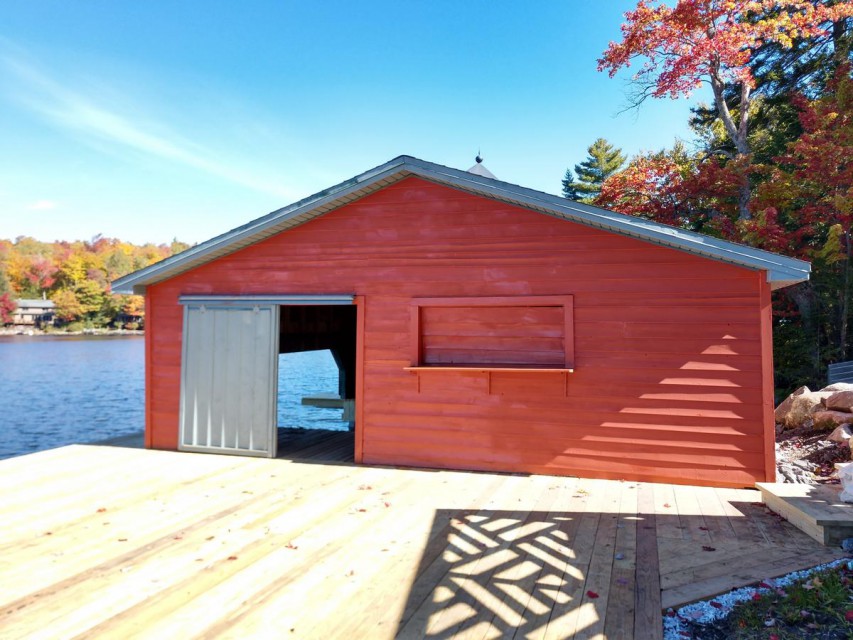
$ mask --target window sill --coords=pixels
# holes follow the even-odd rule
[[[404,370],[414,374],[417,380],[417,392],[421,392],[422,374],[427,374],[427,380],[433,377],[429,374],[442,372],[448,374],[474,373],[482,375],[485,380],[485,392],[491,396],[493,392],[493,377],[495,382],[501,379],[501,374],[560,374],[565,381],[561,384],[562,394],[568,397],[569,387],[569,374],[575,371],[571,368],[554,366],[550,367],[517,365],[473,364],[459,365],[425,365],[404,367]]]
[[[425,365],[404,367],[404,370],[416,373],[432,371],[453,371],[480,372],[485,373],[500,372],[523,373],[573,373],[574,369],[570,368],[552,367],[527,367],[519,365],[482,365],[473,364],[469,365]]]

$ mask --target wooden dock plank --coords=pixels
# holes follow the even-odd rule
[[[678,511],[680,524],[683,538],[705,544],[710,544],[711,540],[708,527],[703,516],[694,488],[684,485],[673,487],[675,501]]]
[[[654,496],[655,512],[658,516],[656,520],[657,534],[659,538],[663,538],[682,539],[684,535],[678,513],[677,504],[675,498],[674,489],[671,485],[659,484],[654,485]]]
[[[347,456],[347,432],[304,435],[300,451],[316,457],[306,465],[295,446],[290,459],[268,460],[92,446],[76,446],[0,462],[0,624],[3,637],[240,638],[253,636],[314,638],[355,637],[370,628],[372,637],[537,638],[661,638],[661,607],[706,597],[734,587],[839,557],[758,504],[756,492],[562,478],[316,464],[317,457]],[[47,510],[29,495],[42,497],[52,507]]]
[[[636,640],[662,640],[661,597],[658,552],[658,544],[654,487],[644,483],[638,489],[638,520],[636,553],[637,557],[635,596],[635,616],[633,628],[633,635]]]
[[[514,638],[544,638],[553,616],[553,609],[579,600],[582,587],[583,574],[579,567],[586,569],[592,545],[590,531],[594,537],[599,514],[587,514],[588,493],[583,487],[585,481],[576,479],[558,499],[553,511],[555,529],[540,550],[539,558],[543,561],[541,570],[536,578],[535,589],[530,592],[524,613],[527,624],[525,628],[516,629]]]
[[[782,551],[779,558],[770,552],[771,557],[747,566],[743,564],[736,564],[723,573],[673,589],[662,590],[662,607],[674,607],[700,600],[704,600],[732,589],[818,565],[840,557],[840,553],[824,548],[805,553],[801,552],[793,553]]]
[[[748,507],[760,499],[760,493],[742,490],[720,489],[714,488],[714,493],[717,497],[719,504],[738,540],[751,544],[759,544],[768,542],[761,529],[756,524],[748,512]]]
[[[339,499],[307,500],[310,511],[299,511],[299,505],[286,515],[294,516],[283,520],[280,513],[270,513],[247,528],[259,535],[255,540],[234,552],[234,559],[203,579],[172,585],[121,620],[115,617],[116,629],[134,628],[149,638],[170,636],[179,631],[180,638],[190,635],[209,635],[215,630],[222,632],[241,622],[244,617],[256,609],[261,609],[271,597],[287,589],[300,593],[304,576],[320,576],[317,567],[333,564],[340,566],[342,549],[333,543],[342,535],[364,544],[364,535],[373,533],[370,513],[381,513],[384,508],[377,500],[378,493],[359,490],[354,477],[349,484],[335,486],[334,496]],[[390,488],[389,478],[373,478],[384,488]],[[218,617],[212,621],[204,612],[216,609]],[[278,624],[286,623],[286,615],[282,611],[276,618]],[[403,482],[393,485],[397,489],[407,484],[406,477],[400,477]],[[105,626],[103,631],[112,630],[111,626]]]
[[[483,482],[463,483],[442,481],[443,496],[441,502],[447,506],[432,518],[424,519],[422,532],[414,539],[424,548],[419,557],[411,552],[413,543],[408,541],[388,548],[392,555],[389,562],[383,565],[379,576],[360,591],[358,599],[354,599],[351,614],[346,616],[335,616],[335,624],[327,628],[330,637],[356,637],[360,629],[370,626],[378,631],[384,637],[395,637],[400,623],[403,618],[403,602],[399,598],[400,585],[411,585],[410,594],[414,592],[424,567],[432,563],[439,555],[447,550],[449,537],[454,528],[453,521],[460,521],[464,514],[494,498],[501,485],[495,478],[477,477]],[[418,512],[423,511],[418,504]],[[416,600],[410,596],[407,600]],[[432,495],[439,495],[438,491]]]
[[[612,571],[604,618],[604,637],[611,639],[623,639],[630,640],[633,636],[633,623],[635,615],[635,577],[637,570],[638,485],[634,483],[620,483],[621,493]]]
[[[446,571],[439,578],[432,593],[439,592],[443,595],[425,599],[419,611],[415,613],[400,633],[401,638],[411,638],[438,633],[451,635],[464,627],[466,621],[477,619],[479,605],[494,607],[500,601],[483,586],[499,567],[506,567],[512,562],[514,554],[511,545],[526,515],[526,510],[518,507],[523,497],[531,491],[530,483],[519,482],[517,477],[506,485],[506,492],[501,501],[462,522],[450,540],[461,560],[451,563],[445,563]],[[476,599],[475,594],[486,601],[482,603]],[[509,511],[500,507],[509,506]]]
[[[849,525],[853,524],[853,504],[842,502],[839,498],[840,490],[839,486],[776,483],[757,483],[758,487],[765,495],[769,494],[782,499],[799,510],[817,524],[821,525],[834,524],[842,524]]]
[[[549,623],[546,633],[546,638],[561,637],[562,633],[573,633],[575,638],[592,638],[604,635],[604,613],[609,595],[610,580],[615,552],[617,527],[622,484],[598,480],[591,480],[584,483],[588,488],[590,499],[585,515],[597,514],[598,518],[596,530],[591,544],[593,548],[585,568],[581,562],[574,566],[583,577],[582,587],[572,602],[571,610],[558,619],[560,623],[555,626],[553,618]],[[554,615],[565,607],[555,608]]]
[[[549,517],[563,487],[555,478],[544,478],[539,497],[529,513],[525,517],[521,530],[517,531],[512,546],[517,558],[508,566],[493,572],[489,581],[494,587],[499,600],[493,608],[478,616],[480,624],[454,634],[460,640],[481,640],[488,637],[511,637],[516,630],[526,625],[524,614],[529,603],[528,595],[535,587],[535,581],[541,571],[541,546],[553,529],[553,521]]]

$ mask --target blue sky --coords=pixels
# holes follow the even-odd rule
[[[166,1],[94,0],[5,0],[0,28],[0,239],[29,235],[44,241],[86,239],[98,234],[136,242],[202,241],[403,154],[467,170],[480,148],[487,167],[500,179],[557,194],[564,169],[584,159],[589,143],[603,136],[629,154],[670,146],[675,138],[690,139],[687,123],[690,103],[711,97],[698,94],[692,100],[647,102],[638,112],[617,114],[626,104],[627,75],[611,79],[596,70],[596,59],[618,34],[623,14],[634,2],[566,0],[529,3],[478,0],[417,2]]]

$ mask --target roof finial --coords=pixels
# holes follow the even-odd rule
[[[475,158],[475,162],[478,164],[482,163],[483,158],[481,157],[481,153],[479,147],[478,149],[477,155]]]

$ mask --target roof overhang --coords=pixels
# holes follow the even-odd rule
[[[356,200],[407,177],[415,176],[461,190],[575,222],[746,268],[765,271],[772,290],[809,280],[810,263],[643,219],[618,213],[471,173],[428,162],[408,156],[401,156],[343,182],[211,239],[176,255],[115,280],[112,286],[114,292],[144,294],[146,288],[315,218]]]

